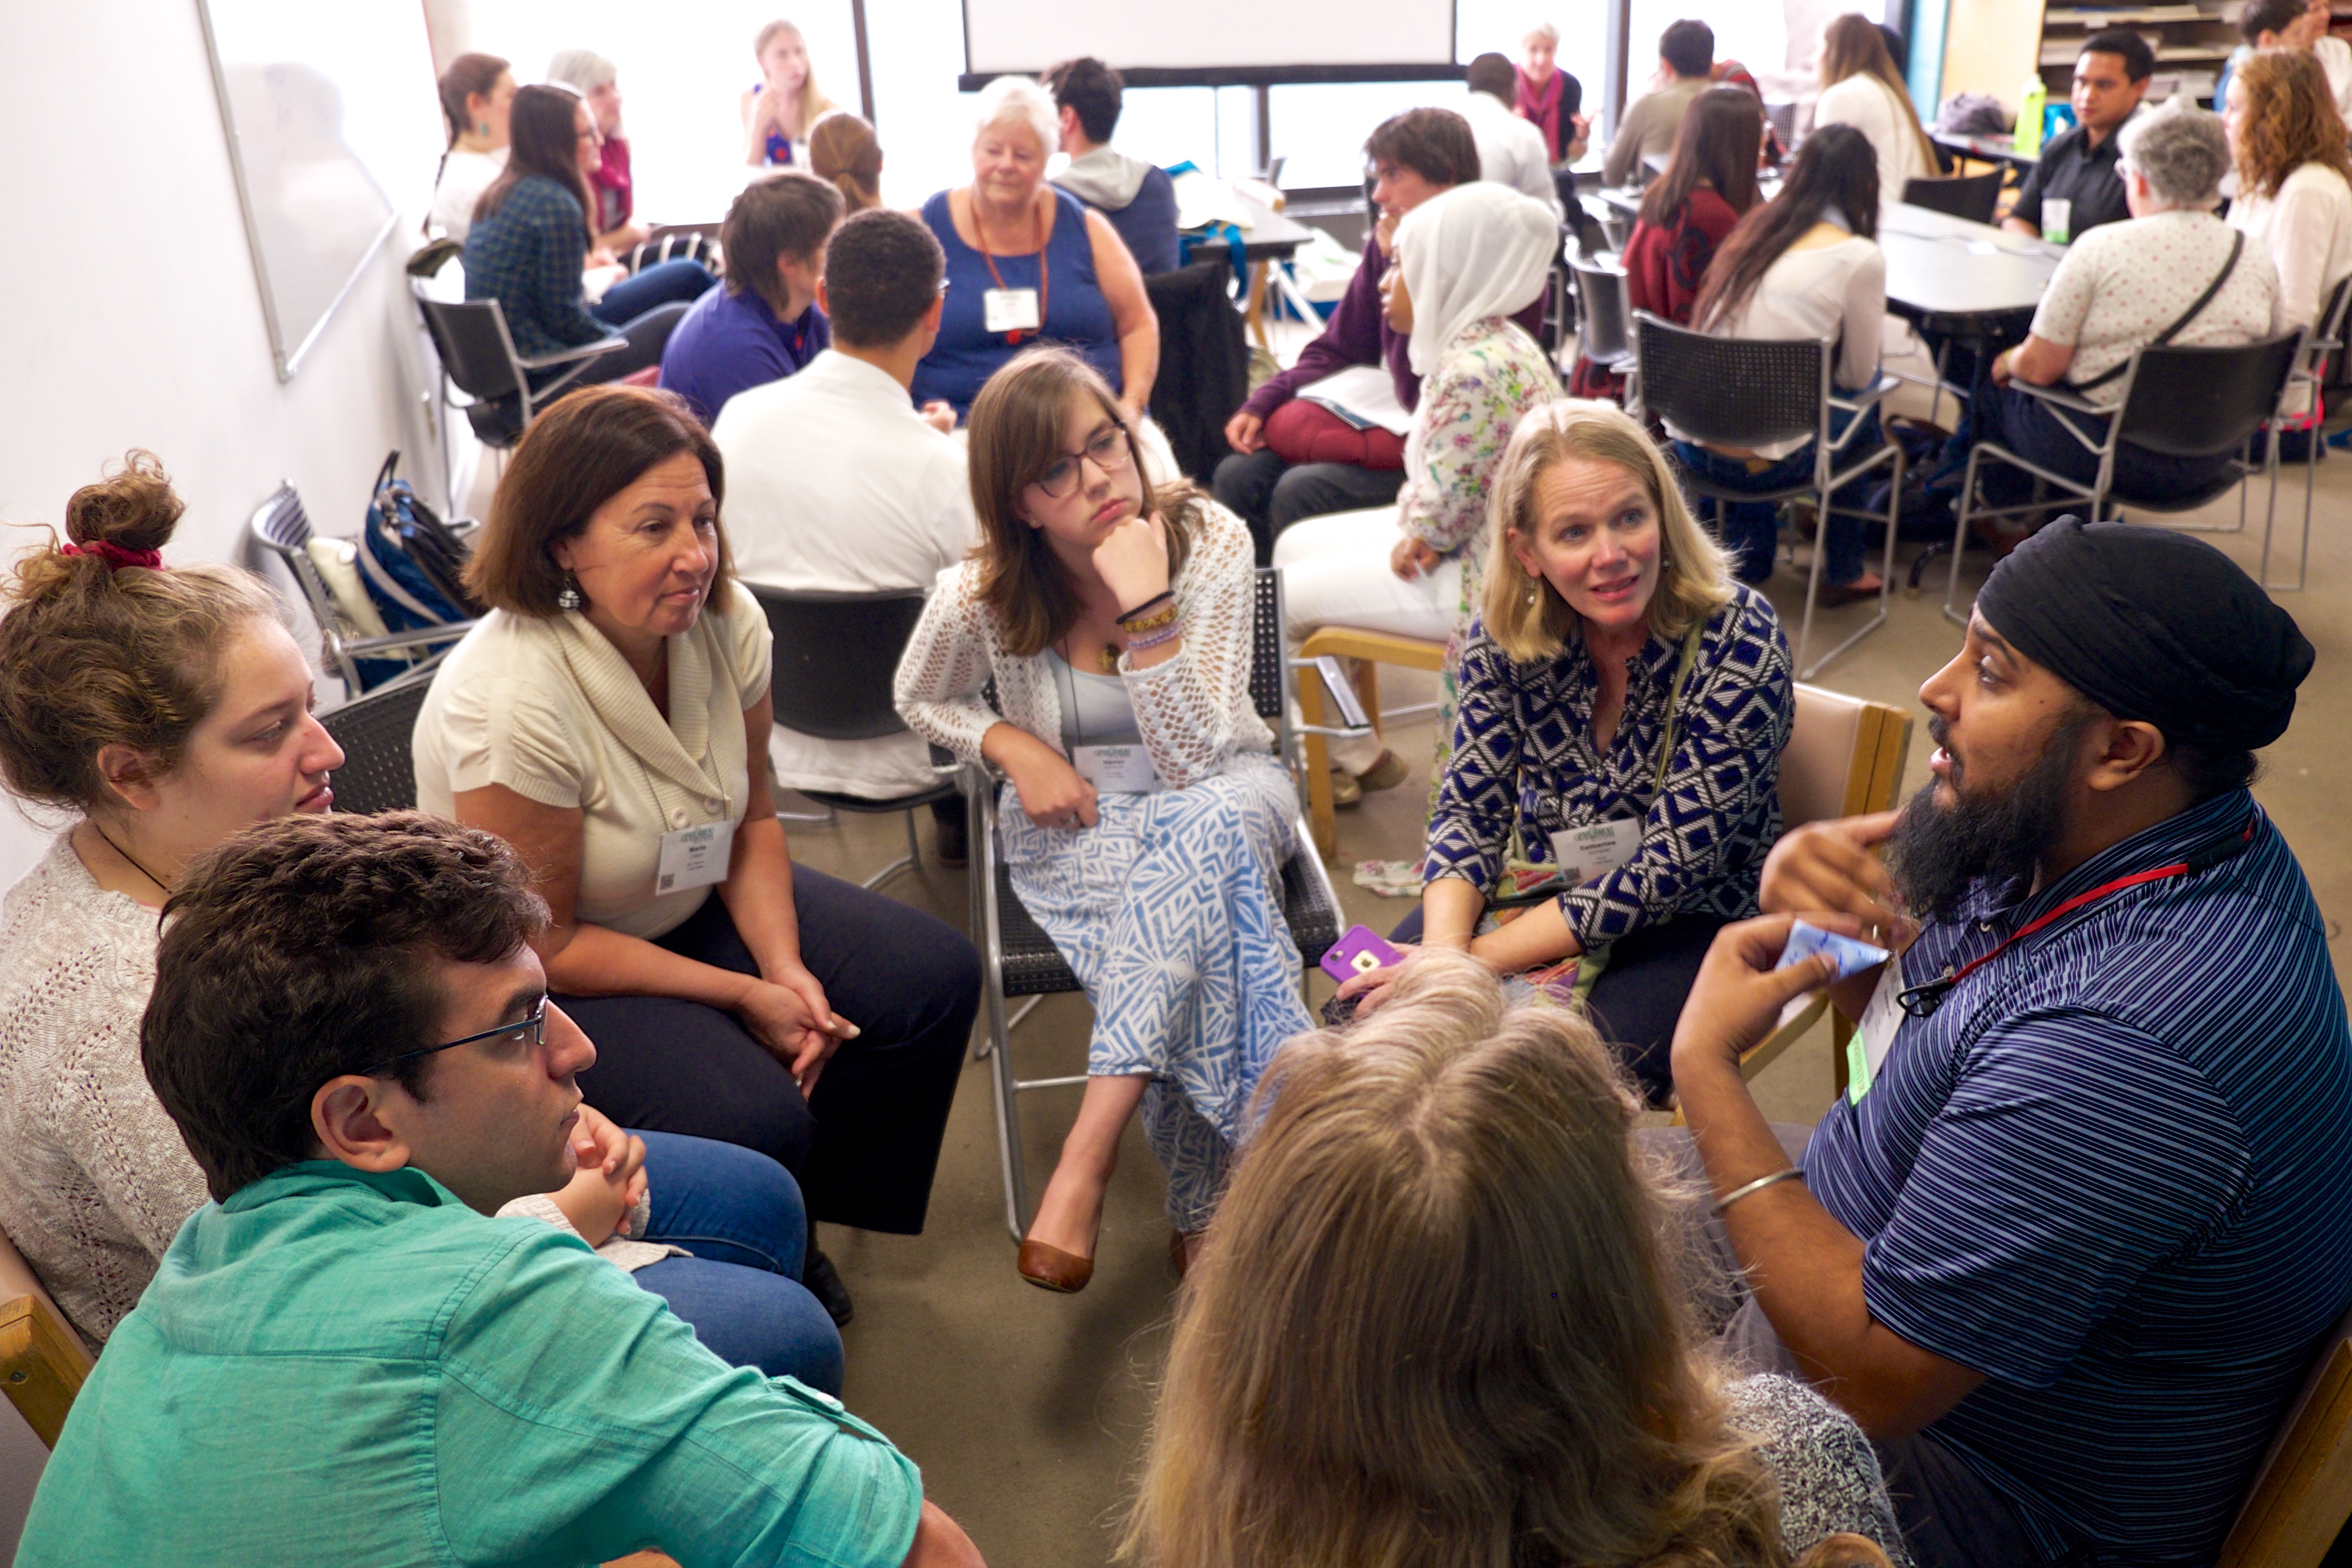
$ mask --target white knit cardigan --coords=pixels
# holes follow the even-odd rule
[[[1247,528],[1223,506],[1202,500],[1187,556],[1172,587],[1184,640],[1176,657],[1140,670],[1123,654],[1118,664],[1143,744],[1160,780],[1178,789],[1217,772],[1235,751],[1271,752],[1274,737],[1252,703],[1250,693],[1255,596],[1253,542]],[[967,762],[979,763],[985,731],[1002,719],[1062,752],[1062,715],[1048,652],[1019,657],[1005,647],[997,618],[979,599],[980,562],[970,559],[942,574],[898,668],[895,689],[897,708],[913,731]],[[981,700],[982,687],[994,679],[1001,714]]]

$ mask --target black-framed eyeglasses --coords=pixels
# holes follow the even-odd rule
[[[1090,460],[1106,475],[1125,469],[1132,454],[1128,432],[1122,426],[1111,425],[1090,440],[1080,454],[1066,454],[1045,468],[1034,482],[1049,499],[1066,499],[1078,488],[1082,461]]]
[[[454,1040],[397,1055],[367,1068],[362,1076],[373,1077],[382,1076],[401,1063],[472,1044],[492,1040],[527,1042],[534,1050],[543,1045],[548,1005],[547,998],[542,995],[534,1012],[527,1018],[503,1025]]]

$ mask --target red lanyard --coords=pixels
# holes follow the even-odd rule
[[[1924,1018],[1934,1012],[1947,994],[1969,975],[1998,957],[2009,948],[2069,913],[2112,894],[2132,887],[2183,876],[2207,869],[2237,855],[2250,846],[2257,820],[2251,813],[2242,829],[2234,830],[2193,852],[2184,860],[2115,879],[2069,899],[2017,931],[1994,948],[1943,977],[1902,990],[1897,996],[1898,1005],[1911,1016]]]
[[[1036,258],[1039,271],[1039,305],[1038,317],[1041,330],[1049,302],[1049,277],[1043,219],[1033,205],[1033,226],[1037,237]],[[981,240],[979,249],[998,291],[1006,291],[1006,287],[995,266],[982,223],[977,198],[972,201],[973,226]],[[1013,329],[1005,333],[1007,345],[1018,345],[1024,334],[1024,330]]]

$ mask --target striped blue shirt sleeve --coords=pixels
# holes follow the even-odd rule
[[[2091,1335],[2127,1305],[2150,1268],[2192,1251],[2230,1221],[2249,1193],[2252,1168],[2246,1140],[2228,1102],[2173,1048],[2142,1031],[2086,1009],[2029,1011],[2002,1020],[1968,1047],[1969,1068],[1926,1132],[1890,1221],[1865,1247],[1863,1286],[1871,1315],[1909,1342],[2014,1385],[2048,1389],[2060,1380]]]

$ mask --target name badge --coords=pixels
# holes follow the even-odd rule
[[[2053,243],[2063,245],[2071,241],[2071,200],[2063,198],[2045,198],[2042,203],[2042,237]]]
[[[730,820],[667,832],[661,837],[656,882],[657,895],[717,884],[724,880],[730,868],[734,824]]]
[[[1580,885],[1605,875],[1628,862],[1638,850],[1645,826],[1641,819],[1628,818],[1598,822],[1555,831],[1549,836],[1554,856],[1567,884]]]
[[[1848,1103],[1857,1105],[1867,1093],[1885,1061],[1905,1016],[1897,999],[1906,986],[1902,973],[1903,958],[1898,954],[1885,964],[1858,1026],[1847,1043]]]
[[[1153,767],[1146,748],[1139,744],[1117,745],[1082,745],[1072,748],[1072,764],[1079,775],[1102,794],[1144,794],[1159,792],[1165,787]]]
[[[1042,325],[1038,290],[1032,289],[991,289],[982,292],[984,328],[990,333],[1038,331]]]

